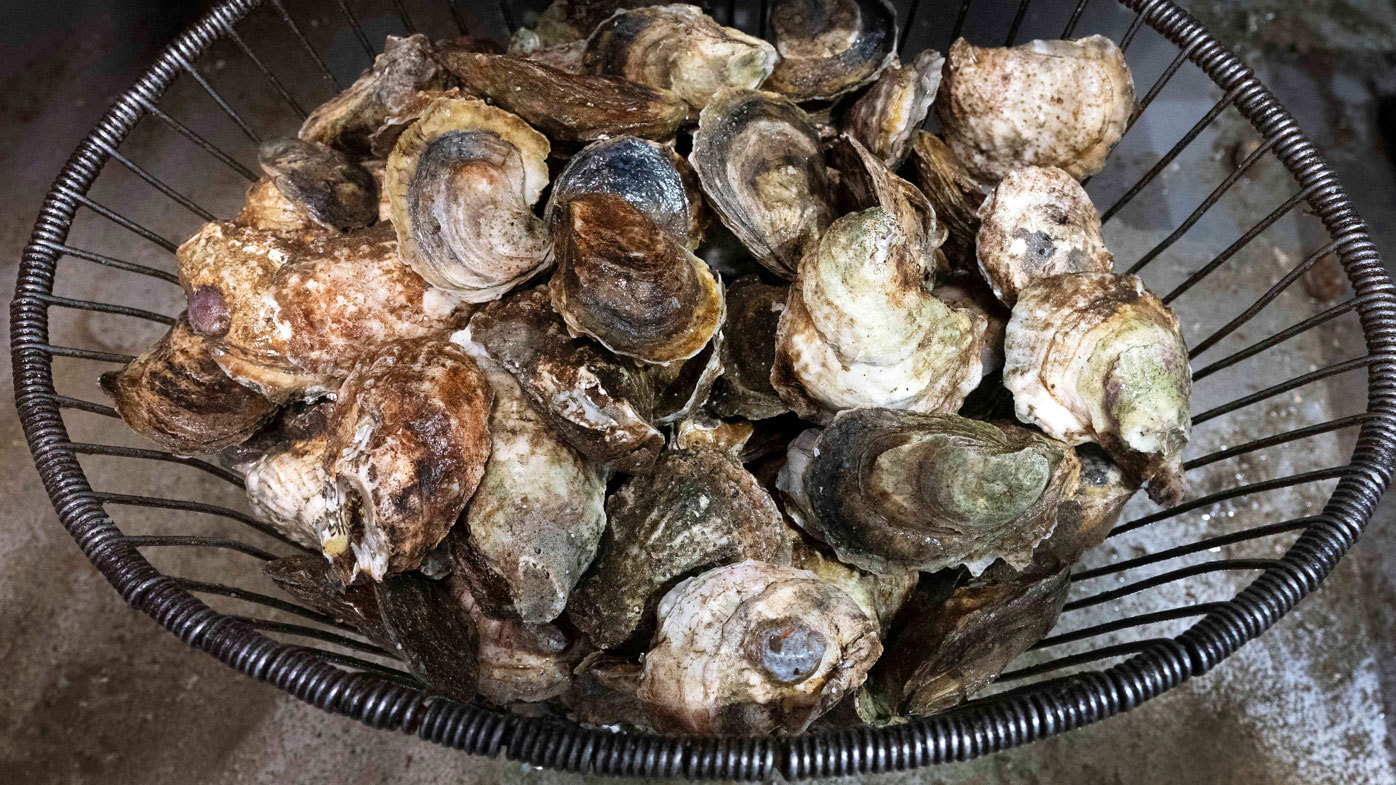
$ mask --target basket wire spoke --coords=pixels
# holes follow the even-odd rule
[[[1360,318],[1366,353],[1253,391],[1194,415],[1197,425],[1351,371],[1367,372],[1367,410],[1268,434],[1255,434],[1185,462],[1189,473],[1271,448],[1357,429],[1357,445],[1347,465],[1289,469],[1283,476],[1240,482],[1119,524],[1110,537],[1237,500],[1322,483],[1333,489],[1322,514],[1219,532],[1076,571],[1071,585],[1135,571],[1134,581],[1070,599],[1058,629],[1032,649],[1089,646],[1001,673],[994,690],[949,712],[892,728],[810,733],[787,739],[686,739],[598,731],[433,697],[385,649],[363,640],[353,627],[293,602],[245,587],[161,574],[140,553],[172,548],[232,552],[258,563],[305,550],[241,509],[129,490],[93,490],[78,460],[153,461],[187,466],[240,489],[240,475],[208,461],[153,449],[70,439],[63,413],[80,412],[117,419],[114,408],[55,390],[51,368],[54,356],[125,364],[128,354],[53,343],[48,324],[53,315],[87,310],[173,325],[173,314],[53,294],[55,270],[64,259],[178,284],[177,275],[121,258],[135,251],[78,248],[67,239],[75,217],[84,208],[169,253],[176,244],[88,195],[111,159],[184,210],[206,221],[215,216],[179,188],[140,166],[120,147],[143,116],[155,116],[158,129],[192,143],[243,179],[256,181],[257,172],[160,106],[165,90],[186,73],[241,135],[254,143],[295,128],[257,128],[235,109],[196,65],[213,42],[227,37],[298,119],[307,112],[286,86],[296,82],[258,55],[236,27],[262,5],[289,37],[285,49],[303,53],[330,89],[345,87],[295,17],[309,0],[225,0],[179,39],[111,109],[61,172],[45,203],[25,254],[11,314],[17,403],[36,461],[60,517],[88,556],[128,600],[188,642],[321,708],[460,749],[548,766],[607,774],[764,780],[887,771],[965,759],[1071,729],[1122,712],[1211,668],[1271,624],[1317,585],[1356,538],[1388,480],[1396,435],[1395,296],[1364,227],[1317,153],[1248,68],[1168,0],[1119,0],[1133,14],[1118,44],[1128,51],[1146,25],[1176,51],[1133,110],[1125,131],[1134,127],[1185,65],[1195,65],[1220,88],[1222,97],[1101,214],[1108,222],[1150,185],[1231,107],[1259,130],[1264,138],[1198,205],[1127,270],[1135,274],[1164,256],[1233,189],[1246,186],[1259,160],[1274,155],[1294,177],[1298,190],[1163,297],[1169,303],[1200,283],[1300,204],[1308,205],[1330,235],[1251,304],[1192,346],[1193,360],[1251,322],[1317,263],[1336,253],[1355,289],[1354,296],[1270,333],[1194,372],[1197,382],[1352,312]],[[271,539],[276,550],[228,536],[167,532],[126,535],[106,513],[106,506],[216,516]],[[1232,573],[1257,577],[1237,593],[1158,608],[1132,607],[1131,615],[1096,623],[1075,612],[1128,598],[1138,601],[1181,582]],[[965,30],[975,3],[963,0],[956,7],[938,7],[934,35],[948,29],[952,41]],[[378,51],[348,1],[333,0],[339,16],[370,60]],[[899,51],[926,37],[918,23],[932,5],[907,0]],[[295,616],[307,623],[217,612],[194,595]],[[1032,0],[1018,0],[1003,43],[1014,44],[1025,28]],[[1061,35],[1076,38],[1090,2],[1076,0]],[[770,3],[760,0],[749,17],[751,32],[766,36]],[[459,34],[471,33],[458,0],[440,0]],[[403,0],[391,3],[406,32],[420,30]],[[497,13],[511,33],[522,14],[505,1]],[[1239,551],[1195,564],[1187,559],[1235,546]],[[1259,543],[1272,543],[1279,558],[1254,558]],[[729,1],[719,18],[738,24],[737,4]],[[1189,625],[1175,637],[1163,637],[1161,625]],[[354,653],[281,640],[308,640]]]

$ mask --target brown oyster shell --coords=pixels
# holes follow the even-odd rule
[[[608,525],[597,559],[570,599],[566,615],[596,646],[609,649],[635,644],[651,630],[654,610],[664,592],[680,580],[714,566],[749,558],[788,563],[791,544],[787,528],[772,498],[729,453],[706,449],[687,452],[666,451],[649,475],[628,478],[607,500]]]
[[[631,203],[614,194],[596,193],[569,197],[560,207],[556,270],[549,285],[553,306],[561,314],[573,334],[586,334],[613,352],[649,363],[666,364],[693,357],[701,351],[721,325],[726,313],[721,283],[702,260],[687,251]]]
[[[1096,444],[1083,444],[1074,448],[1081,466],[1080,483],[1075,493],[1064,499],[1058,510],[1056,526],[1051,535],[1038,546],[1034,554],[1032,570],[1045,574],[1069,568],[1088,550],[1106,539],[1128,502],[1139,489],[1139,485]]]
[[[101,374],[100,385],[113,399],[116,410],[131,429],[169,451],[183,456],[215,452],[246,440],[274,416],[278,407],[261,395],[229,378],[212,358],[205,339],[193,331],[182,317],[161,340],[119,370]]]
[[[476,628],[478,643],[476,657],[478,674],[477,693],[488,701],[500,705],[522,702],[546,701],[564,693],[570,687],[576,648],[566,633],[555,625],[498,619],[486,615],[466,582],[453,576],[445,580],[446,587]]]
[[[256,181],[247,189],[243,205],[233,223],[255,229],[266,231],[288,239],[308,242],[327,233],[326,229],[313,221],[303,206],[292,201],[282,194],[270,177],[263,176]]]
[[[695,450],[708,449],[726,452],[741,459],[744,455],[747,442],[754,436],[755,429],[752,423],[742,420],[721,420],[700,411],[676,422],[673,429],[672,446],[679,450]]]
[[[258,157],[261,168],[285,198],[302,208],[307,216],[317,224],[342,233],[371,225],[377,220],[378,192],[377,184],[370,173],[343,153],[323,145],[294,138],[282,138],[265,141],[259,146]]]
[[[912,569],[929,572],[965,564],[977,575],[999,557],[1018,570],[1030,564],[1034,547],[1052,531],[1060,502],[1076,490],[1080,467],[1074,453],[1063,444],[1015,425],[998,426],[953,415],[930,415],[870,408],[844,412],[814,439],[806,435],[792,442],[778,482],[790,503],[787,508],[806,532],[829,545],[843,562],[884,575]]]
[[[912,570],[883,574],[867,572],[845,564],[813,542],[800,538],[793,551],[792,566],[814,573],[822,581],[840,589],[856,602],[867,617],[874,622],[880,634],[885,633],[908,596],[917,585],[921,573]]]
[[[992,184],[1010,171],[1026,166],[1057,166],[1079,180],[1100,171],[1111,148],[1121,138],[1133,108],[1134,88],[1131,73],[1119,48],[1107,37],[1096,35],[1072,41],[1034,41],[1012,48],[976,48],[960,38],[951,46],[937,110],[946,143],[975,176]]]
[[[619,12],[599,24],[590,35],[583,56],[583,67],[588,73],[616,75],[653,88],[670,90],[688,103],[692,113],[700,112],[722,88],[757,88],[771,75],[776,59],[775,49],[770,44],[735,29],[721,26],[696,6],[680,4],[650,6]]]
[[[399,138],[405,130],[420,119],[421,115],[439,99],[469,99],[474,97],[462,91],[458,85],[444,90],[420,90],[404,100],[388,115],[370,137],[371,152],[375,159],[384,159],[380,161],[364,161],[365,167],[375,163],[380,167],[386,168],[386,160],[391,154]],[[380,195],[384,200],[388,197],[382,182],[384,172],[380,171],[374,175],[380,179]]]
[[[530,277],[551,262],[551,242],[544,224],[530,209],[549,180],[546,159],[550,148],[548,140],[516,116],[474,99],[435,98],[414,124],[401,134],[388,161],[385,180],[403,261],[427,281],[467,302],[489,302]]]
[[[556,142],[587,143],[612,136],[627,135],[660,140],[671,139],[687,117],[688,104],[672,92],[648,87],[619,77],[568,73],[544,64],[519,57],[473,53],[446,53],[441,56],[446,67],[460,79],[465,89],[519,116]]]
[[[706,405],[717,380],[723,372],[721,351],[726,342],[723,330],[718,330],[706,346],[696,355],[690,359],[665,365],[648,365],[655,389],[654,423],[658,425],[670,425],[693,415]]]
[[[465,351],[442,336],[394,341],[363,357],[338,391],[336,408],[329,427],[327,471],[334,481],[326,489],[327,520],[320,533],[322,551],[348,576],[363,572],[374,580],[417,567],[427,552],[445,538],[481,480],[491,447],[488,423],[493,394],[487,379]]]
[[[552,309],[546,287],[538,287],[485,306],[470,321],[471,338],[484,346],[518,381],[529,400],[573,447],[596,463],[625,473],[647,472],[657,458],[665,439],[651,423],[654,406],[652,377],[632,364],[615,359],[588,340],[571,338],[562,319]]]
[[[606,476],[559,437],[525,397],[517,381],[478,344],[466,343],[464,349],[476,360],[495,393],[489,420],[491,451],[482,478],[461,521],[448,540],[455,568],[484,610],[494,617],[537,624],[552,621],[564,611],[568,596],[595,555],[606,522],[604,508]]]
[[[689,159],[715,212],[744,246],[770,271],[786,279],[793,278],[801,257],[835,218],[820,136],[804,112],[785,98],[761,91],[731,89],[720,92],[702,112]]]
[[[814,720],[860,686],[881,651],[876,626],[847,594],[808,571],[753,560],[717,567],[677,585],[664,598],[659,607],[660,626],[651,650],[646,654],[639,695],[655,728],[662,732],[713,735],[745,735],[796,734],[805,731]]]
[[[776,0],[770,11],[769,23],[779,59],[763,88],[784,95],[795,101],[831,100],[874,81],[897,57],[897,12],[888,0]]]
[[[952,269],[959,271],[978,271],[974,254],[977,234],[980,226],[978,211],[985,197],[974,177],[939,138],[925,131],[917,131],[913,139],[912,149],[918,185],[933,207],[940,225],[945,227],[947,234],[942,250],[946,255]]]
[[[924,50],[910,64],[893,66],[882,72],[875,83],[847,109],[841,124],[842,131],[855,138],[895,171],[910,152],[914,136],[925,120],[940,84],[944,58],[934,50]]]
[[[1100,217],[1084,188],[1063,170],[1052,167],[1029,167],[1008,172],[979,208],[981,223],[977,238],[977,260],[980,271],[999,299],[1012,308],[1020,290],[1039,278],[1066,273],[1112,271],[1114,258],[1102,240]]]
[[[323,144],[354,155],[370,153],[370,137],[390,115],[411,99],[418,90],[445,89],[450,75],[436,62],[433,48],[426,36],[418,34],[403,38],[388,36],[383,53],[377,56],[371,68],[366,70],[351,86],[313,111],[300,127],[299,138]]]
[[[892,216],[923,260],[927,269],[941,271],[947,266],[938,252],[947,235],[946,229],[939,225],[934,209],[917,187],[894,173],[884,162],[851,136],[844,134],[834,140],[830,148],[829,162],[840,174],[840,187],[848,212],[880,206]]]
[[[775,335],[780,316],[785,309],[789,286],[765,284],[758,276],[752,275],[738,279],[727,290],[727,326],[721,354],[723,372],[713,387],[712,409],[721,416],[759,420],[778,416],[790,410],[771,385],[770,377],[775,355]]]
[[[538,16],[532,28],[522,26],[511,35],[509,53],[535,54],[541,50],[563,46],[584,41],[597,26],[618,11],[651,5],[650,0],[554,0]]]
[[[586,725],[652,731],[638,695],[642,666],[633,659],[598,650],[583,658],[574,669],[571,687],[560,699],[568,711],[569,719]]]

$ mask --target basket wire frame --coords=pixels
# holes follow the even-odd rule
[[[122,597],[190,645],[329,712],[477,754],[498,755],[540,766],[612,775],[761,780],[881,772],[972,758],[1079,727],[1128,710],[1210,669],[1275,622],[1321,582],[1360,534],[1389,480],[1396,441],[1396,296],[1367,231],[1326,164],[1286,111],[1241,61],[1169,0],[1116,0],[1134,15],[1118,43],[1125,49],[1146,25],[1177,48],[1177,53],[1139,100],[1130,128],[1186,63],[1194,64],[1224,92],[1220,100],[1102,214],[1107,222],[1143,191],[1226,110],[1236,109],[1264,138],[1178,227],[1137,260],[1119,267],[1135,274],[1165,252],[1264,157],[1275,156],[1298,186],[1291,196],[1164,296],[1170,303],[1213,273],[1272,224],[1303,204],[1322,221],[1328,238],[1236,317],[1193,346],[1193,359],[1238,330],[1323,258],[1336,253],[1355,295],[1196,370],[1197,381],[1353,311],[1362,325],[1366,355],[1326,366],[1194,415],[1197,424],[1340,374],[1366,370],[1367,411],[1260,438],[1188,461],[1187,470],[1319,435],[1358,428],[1349,463],[1240,485],[1120,524],[1112,537],[1222,501],[1323,481],[1338,480],[1321,513],[1206,538],[1073,574],[1078,583],[1234,544],[1288,534],[1298,535],[1278,558],[1233,558],[1188,565],[1072,600],[1065,613],[1212,572],[1255,572],[1254,580],[1234,597],[1141,614],[1049,636],[1034,646],[1038,650],[1167,621],[1197,620],[1177,637],[1148,637],[1047,660],[1002,674],[1003,685],[1106,660],[1117,660],[1105,669],[1076,671],[980,697],[951,712],[889,728],[807,733],[793,738],[685,738],[594,730],[549,719],[526,717],[434,696],[352,628],[292,602],[239,587],[161,574],[142,554],[143,549],[204,548],[260,563],[298,546],[239,510],[195,501],[93,490],[78,455],[185,465],[240,488],[240,477],[215,464],[158,450],[71,441],[65,411],[117,418],[113,407],[57,392],[51,371],[54,356],[123,364],[129,355],[49,343],[49,314],[86,310],[172,325],[173,317],[144,309],[53,295],[59,259],[105,267],[177,285],[176,275],[67,242],[78,212],[88,211],[172,254],[176,243],[87,195],[106,165],[113,161],[202,221],[216,215],[120,152],[122,142],[143,117],[149,117],[246,181],[257,179],[252,169],[158,105],[175,78],[186,74],[240,133],[255,143],[264,137],[217,89],[195,64],[216,40],[227,39],[260,71],[269,89],[299,119],[306,108],[236,29],[256,9],[282,25],[327,93],[345,87],[284,0],[224,0],[167,48],[84,139],[53,183],[24,253],[11,314],[16,403],[39,473],[65,528]],[[164,509],[230,518],[274,542],[266,548],[232,538],[187,534],[126,536],[106,513],[106,506]],[[520,13],[504,0],[497,6],[440,0],[455,29],[428,31],[440,35],[515,29]],[[764,34],[769,4],[725,2],[708,6],[718,20]],[[217,612],[194,595],[228,598],[300,619],[294,622]],[[348,26],[367,60],[377,49],[350,0],[335,0],[331,9]],[[972,14],[973,0],[963,0],[957,10],[937,9],[957,37]],[[925,11],[921,0],[909,0],[902,13],[903,49]],[[1017,41],[1032,0],[1019,0],[1004,44]],[[1091,0],[1076,0],[1061,36],[1076,35]],[[403,33],[420,29],[402,0],[391,0]],[[283,643],[264,631],[336,647]]]

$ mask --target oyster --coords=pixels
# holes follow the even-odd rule
[[[861,406],[880,406],[923,412],[955,411],[982,378],[981,350],[986,324],[981,317],[951,308],[931,295],[931,271],[886,209],[874,208],[840,218],[804,258],[779,323],[771,382],[779,394],[801,417],[826,422],[838,411]]]
[[[977,264],[974,254],[977,235],[980,225],[978,211],[985,197],[974,177],[939,138],[925,131],[916,131],[912,144],[913,158],[919,187],[934,209],[938,222],[947,230],[946,240],[942,248],[952,269],[959,271],[977,271]]]
[[[881,160],[850,135],[841,135],[831,144],[830,155],[831,162],[840,175],[839,182],[850,212],[880,206],[896,220],[903,234],[908,238],[927,269],[939,271],[948,266],[938,251],[948,233],[938,224],[935,212],[928,200],[913,184],[898,176]]]
[[[1133,107],[1134,89],[1131,73],[1119,48],[1107,37],[1096,35],[1072,41],[1036,40],[1013,48],[978,48],[959,38],[949,50],[941,98],[935,105],[947,145],[977,178],[992,183],[1013,170],[1027,166],[1057,166],[1079,180],[1100,171],[1111,148],[1121,139]]]
[[[632,659],[600,651],[589,653],[574,669],[571,688],[560,698],[568,710],[568,717],[574,721],[593,726],[622,726],[639,730],[650,730],[649,723],[638,695],[642,666]]]
[[[842,131],[855,138],[893,169],[897,169],[910,151],[914,135],[925,120],[940,84],[944,58],[934,50],[924,50],[910,64],[891,67],[881,73],[876,82],[845,112],[841,125]]]
[[[367,70],[348,88],[313,111],[301,126],[298,134],[301,139],[326,145],[354,155],[367,154],[370,150],[369,138],[391,114],[412,98],[418,90],[445,89],[448,85],[449,75],[436,61],[433,48],[426,36],[418,34],[403,38],[388,36],[383,54],[377,56],[371,68]]]
[[[526,51],[510,52],[531,61],[571,74],[584,74],[583,57],[586,47],[586,39],[581,39],[569,43],[549,47],[537,48]]]
[[[896,11],[888,0],[776,0],[771,9],[769,19],[779,60],[763,88],[784,95],[798,102],[831,100],[874,81],[890,65],[896,61],[897,37]]]
[[[309,242],[326,234],[327,230],[312,219],[304,206],[292,201],[282,194],[270,177],[264,176],[253,183],[247,190],[243,205],[233,223],[251,228],[265,231],[287,239]]]
[[[805,435],[791,443],[778,483],[790,503],[787,507],[803,530],[832,547],[842,562],[884,575],[914,569],[929,572],[964,564],[977,575],[999,557],[1017,570],[1030,564],[1033,548],[1054,529],[1059,504],[1077,488],[1080,466],[1073,452],[1061,443],[1015,425],[998,426],[953,415],[930,415],[884,409],[858,409],[842,413],[816,439]]]
[[[620,76],[649,87],[670,90],[688,103],[692,113],[700,112],[722,88],[757,88],[771,75],[776,59],[775,49],[768,43],[734,29],[721,26],[695,5],[669,4],[621,11],[602,22],[591,32],[583,56],[583,67],[588,73]]]
[[[653,646],[645,658],[639,695],[656,730],[709,735],[742,735],[797,734],[861,684],[881,651],[876,626],[847,594],[808,571],[754,561],[744,561],[712,569],[677,585],[663,598],[658,610],[660,626]]]
[[[615,194],[597,193],[569,197],[559,207],[556,270],[549,285],[553,306],[561,314],[573,334],[590,336],[616,354],[633,357],[647,363],[666,364],[693,357],[701,351],[721,325],[726,313],[720,280],[712,274],[705,263],[684,248],[631,203]]]
[[[329,416],[334,404],[322,404],[314,407],[301,417],[301,427],[293,427],[261,454],[241,464],[249,506],[255,516],[299,544],[314,550],[320,549],[319,533],[326,521],[327,510],[324,490],[332,480],[327,470],[329,459]]]
[[[675,423],[694,414],[705,405],[717,380],[723,372],[721,349],[726,344],[723,330],[718,330],[706,346],[696,355],[690,359],[665,365],[648,365],[655,389],[654,424],[665,425]]]
[[[390,342],[361,360],[339,390],[330,426],[327,471],[334,481],[325,488],[326,518],[319,532],[322,551],[349,577],[362,572],[377,582],[387,574],[413,569],[446,536],[480,482],[491,447],[488,423],[493,395],[488,380],[464,350],[440,336]]]
[[[1007,580],[976,579],[954,589],[949,598],[907,615],[908,624],[886,639],[885,652],[873,670],[858,698],[860,715],[877,725],[903,716],[922,716],[940,713],[962,702],[990,683],[1016,658],[1051,631],[1064,604],[1068,587],[1068,572],[1063,571],[1047,576],[1031,573],[1010,576]]]
[[[915,569],[885,574],[869,573],[843,563],[813,544],[802,540],[794,548],[791,566],[814,573],[820,580],[840,589],[856,602],[867,617],[873,621],[880,633],[885,633],[904,601],[917,585],[920,574]]]
[[[607,500],[608,526],[596,561],[571,596],[566,615],[597,647],[610,649],[635,644],[651,630],[653,612],[664,592],[682,579],[712,567],[748,558],[788,563],[791,544],[787,527],[771,497],[730,454],[717,450],[666,451],[649,475],[627,479]]]
[[[532,28],[522,27],[515,31],[510,39],[509,52],[514,53],[535,53],[541,49],[563,46],[576,42],[583,42],[597,26],[619,10],[638,8],[650,5],[650,0],[554,0],[538,16]]]
[[[980,357],[985,375],[1001,369],[1004,363],[1004,337],[1011,312],[994,295],[984,281],[977,276],[965,274],[937,284],[932,293],[937,298],[952,308],[976,315],[984,319],[986,326]]]
[[[258,155],[260,166],[281,194],[294,204],[299,205],[315,224],[341,232],[368,226],[376,221],[378,210],[378,190],[372,174],[340,152],[320,144],[291,138],[268,140],[259,146]]]
[[[1071,567],[1087,550],[1104,541],[1119,518],[1126,504],[1140,487],[1096,445],[1087,443],[1074,448],[1081,466],[1080,483],[1075,493],[1065,499],[1058,509],[1056,526],[1051,535],[1038,546],[1034,556],[1034,569],[1040,572],[1053,572]]]
[[[476,656],[478,675],[477,692],[486,699],[496,704],[545,701],[560,695],[570,687],[575,648],[565,632],[551,624],[528,623],[493,618],[484,612],[467,582],[454,576],[447,579],[446,586],[475,627],[478,641]]]
[[[770,378],[775,352],[775,335],[779,319],[785,308],[789,286],[764,284],[758,276],[752,275],[737,279],[727,291],[727,332],[732,336],[723,342],[721,354],[723,373],[713,387],[712,410],[724,417],[742,417],[754,421],[778,416],[790,410],[771,385]]]
[[[561,211],[559,205],[578,194],[609,193],[624,198],[689,250],[694,250],[702,240],[708,220],[697,178],[689,164],[670,147],[631,136],[621,136],[592,143],[572,157],[555,180],[544,216],[549,225],[556,228]]]
[[[474,99],[474,96],[465,93],[457,85],[445,90],[420,90],[400,103],[394,111],[388,115],[370,137],[371,154],[378,160],[364,162],[365,166],[373,164],[386,168],[386,160],[391,154],[398,140],[404,131],[419,120],[422,114],[438,100],[445,99]],[[384,173],[380,171],[377,175],[380,180],[380,194],[385,200],[387,196],[386,190],[381,181]],[[388,217],[383,220],[392,220]]]
[[[788,100],[774,94],[751,90],[724,90],[702,112],[689,157],[712,207],[740,242],[770,271],[786,279],[793,278],[802,255],[829,225],[834,217],[820,136],[804,112]]]
[[[675,422],[672,443],[676,449],[685,450],[712,449],[726,452],[740,459],[744,456],[746,445],[754,434],[754,426],[749,422],[742,420],[724,421],[700,412]]]
[[[462,519],[448,540],[455,567],[485,611],[494,617],[533,623],[550,622],[563,612],[569,593],[593,558],[605,525],[604,505],[606,477],[552,431],[545,419],[530,406],[516,380],[466,335],[459,334],[452,339],[460,342],[484,372],[495,394],[489,419],[490,455],[481,480]]]
[[[593,342],[570,337],[561,318],[552,310],[546,287],[538,287],[485,306],[470,322],[471,338],[478,342],[518,380],[527,398],[574,448],[597,464],[628,473],[645,472],[654,464],[665,439],[651,423],[654,406],[653,380],[649,374],[600,350]]]
[[[230,379],[212,358],[205,339],[193,331],[182,317],[160,341],[117,371],[103,373],[98,382],[113,399],[116,410],[131,429],[177,455],[195,455],[217,451],[246,440],[276,414],[277,406],[256,392]]]
[[[1069,444],[1097,442],[1137,481],[1148,483],[1149,497],[1162,504],[1176,503],[1185,491],[1181,452],[1189,437],[1191,380],[1187,352],[1176,315],[1134,276],[1105,273],[1075,273],[1042,278],[1021,291],[1006,332],[1004,384],[1012,393],[1018,418]]]
[[[999,299],[1012,308],[1021,289],[1040,278],[1064,273],[1112,271],[1114,259],[1102,240],[1100,217],[1089,197],[1079,183],[1064,171],[1053,167],[1029,167],[1008,172],[978,210],[981,223],[977,238],[977,258],[980,271]]]
[[[512,114],[473,99],[437,98],[400,137],[387,163],[386,183],[403,261],[430,283],[468,302],[489,302],[533,275],[550,262],[550,239],[543,222],[530,210],[548,181],[546,158],[550,148],[547,139]]]
[[[442,56],[444,63],[462,82],[466,90],[516,114],[548,136],[554,142],[588,142],[623,134],[661,140],[671,139],[687,117],[689,105],[673,92],[649,87],[615,76],[574,74],[520,57],[474,53],[449,53]]]
[[[214,360],[230,376],[276,402],[317,397],[335,390],[361,355],[391,340],[423,336],[457,326],[469,311],[399,262],[397,243],[390,226],[383,224],[342,235],[328,235],[306,243],[234,224],[210,223],[178,250],[180,280],[187,295],[189,323],[195,332],[205,337]]]

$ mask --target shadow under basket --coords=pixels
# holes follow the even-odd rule
[[[1332,172],[1287,112],[1245,64],[1178,6],[1165,0],[1067,0],[932,7],[920,0],[899,3],[903,54],[947,46],[960,33],[983,46],[1101,32],[1119,42],[1135,70],[1139,96],[1131,129],[1167,89],[1191,75],[1207,95],[1202,116],[1136,167],[1144,173],[1127,181],[1118,154],[1089,185],[1106,221],[1150,190],[1221,120],[1234,120],[1256,140],[1239,155],[1207,157],[1211,171],[1188,173],[1189,179],[1218,181],[1204,199],[1184,205],[1185,218],[1151,226],[1139,260],[1119,259],[1118,269],[1142,275],[1170,303],[1223,268],[1263,232],[1287,216],[1309,220],[1308,246],[1245,274],[1265,278],[1258,296],[1230,299],[1215,328],[1188,337],[1194,359],[1220,344],[1231,352],[1194,367],[1197,381],[1245,361],[1252,370],[1290,351],[1283,344],[1350,319],[1346,352],[1357,356],[1259,386],[1193,415],[1198,427],[1225,429],[1229,446],[1188,460],[1190,472],[1231,460],[1236,467],[1171,510],[1149,511],[1118,525],[1111,538],[1237,502],[1304,487],[1315,487],[1321,501],[1288,509],[1276,520],[1237,515],[1221,534],[1198,526],[1162,547],[1125,549],[1123,558],[1077,570],[1073,595],[1055,632],[984,694],[948,713],[886,728],[812,732],[789,738],[685,738],[602,730],[433,697],[377,649],[325,617],[273,596],[256,567],[244,570],[246,586],[167,575],[152,564],[154,552],[196,548],[222,559],[264,560],[288,550],[245,512],[213,503],[92,487],[79,457],[117,461],[123,481],[135,483],[164,471],[201,471],[237,490],[241,479],[215,465],[150,449],[73,440],[69,430],[79,416],[120,426],[113,408],[55,388],[54,358],[100,366],[129,361],[125,354],[51,342],[64,321],[91,316],[172,324],[171,313],[54,295],[56,278],[130,275],[177,292],[172,241],[149,224],[176,231],[169,213],[197,223],[217,216],[185,194],[207,194],[209,181],[228,183],[219,202],[231,216],[254,172],[254,142],[268,136],[293,134],[305,110],[352,82],[388,34],[503,36],[536,17],[539,7],[454,0],[225,0],[171,44],[86,136],[52,184],[23,255],[11,316],[16,405],[40,475],[64,526],[121,596],[189,645],[324,710],[469,752],[573,771],[617,775],[764,780],[894,771],[968,759],[1061,733],[1119,714],[1208,671],[1274,623],[1321,583],[1360,534],[1389,480],[1396,441],[1396,296],[1367,231]],[[1214,256],[1181,272],[1172,284],[1149,279],[1153,266],[1238,183],[1278,206]],[[1366,396],[1348,395],[1354,413],[1266,430],[1266,420],[1236,415],[1341,377],[1356,391],[1364,374]],[[1257,327],[1256,317],[1313,268],[1336,257],[1351,295],[1277,329]],[[150,191],[163,210],[150,218],[132,217],[127,204],[98,202],[93,186],[109,176]],[[762,34],[767,4],[713,1],[707,9],[723,23]],[[231,521],[246,538],[168,532],[170,523],[205,516]],[[181,151],[176,160],[137,161],[137,124],[145,147],[156,137]],[[1286,450],[1288,472],[1260,478],[1250,455]],[[121,521],[157,520],[168,533],[134,535],[114,522],[115,506],[132,515]],[[1305,465],[1328,457],[1306,441],[1344,437],[1339,465]],[[1258,161],[1277,158],[1288,176],[1248,177]],[[1072,625],[1073,611],[1091,607],[1113,615],[1088,626]],[[103,240],[98,247],[71,245],[75,221]],[[1196,322],[1190,298],[1175,305],[1186,329]],[[1135,57],[1149,46],[1157,67],[1141,68]],[[1244,558],[1215,553],[1256,544]],[[1089,582],[1107,575],[1115,582],[1107,591]],[[1180,585],[1196,598],[1176,603]],[[127,261],[135,253],[164,265]]]

